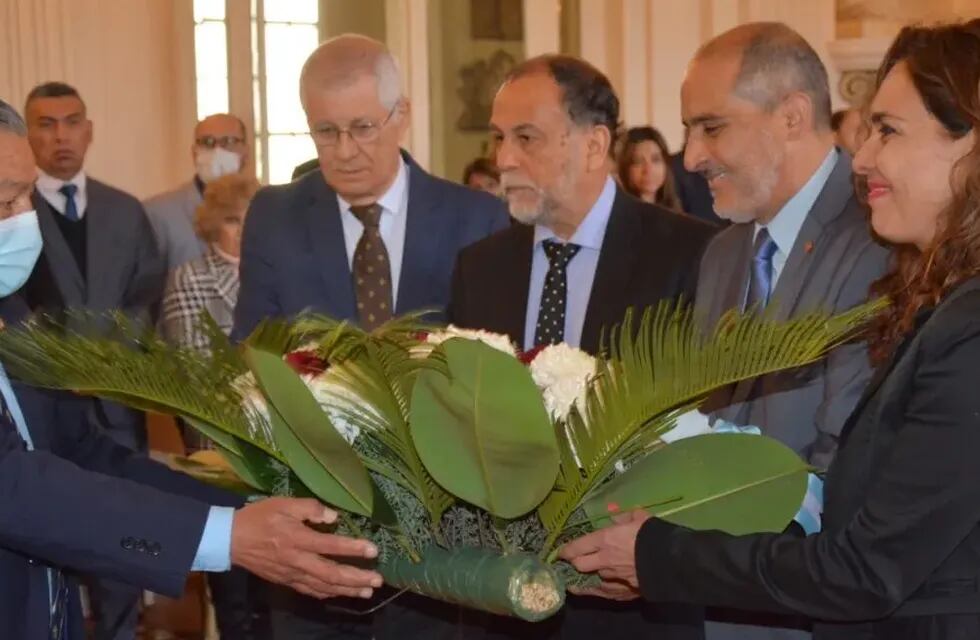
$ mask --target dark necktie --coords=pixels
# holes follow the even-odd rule
[[[64,195],[66,199],[66,204],[64,214],[67,219],[74,222],[80,219],[75,196],[78,190],[78,186],[71,183],[66,183],[59,189],[59,193]]]
[[[772,292],[773,268],[773,257],[778,248],[765,227],[759,230],[754,243],[754,255],[751,270],[748,294],[746,300],[746,310],[763,310],[769,302]]]
[[[351,206],[351,212],[364,226],[363,232],[358,242],[354,253],[352,270],[358,315],[361,327],[370,332],[391,318],[393,314],[393,292],[389,256],[381,235],[379,226],[382,210],[378,204],[363,206]]]
[[[553,240],[544,240],[543,246],[549,265],[542,293],[535,333],[534,346],[558,344],[564,340],[567,288],[567,265],[582,247],[569,243],[562,244]]]
[[[67,629],[68,622],[67,609],[70,592],[68,583],[63,574],[56,569],[52,568],[48,570],[51,592],[53,596],[50,613],[50,631],[49,636],[50,640],[67,640],[68,636]],[[17,425],[12,415],[5,395],[0,392],[0,432],[13,432],[26,448],[26,444],[18,430]]]

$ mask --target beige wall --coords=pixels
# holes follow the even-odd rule
[[[88,173],[143,198],[187,179],[190,173],[189,144],[194,117],[193,58],[189,51],[192,36],[189,0],[0,0],[0,97],[21,109],[26,95],[36,83],[58,79],[76,86],[86,101],[96,134],[86,164]]]

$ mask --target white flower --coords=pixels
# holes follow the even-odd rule
[[[537,354],[529,365],[531,375],[536,385],[541,389],[547,410],[554,419],[565,420],[573,405],[578,407],[579,411],[584,414],[587,389],[590,381],[595,374],[596,359],[585,352],[562,343],[546,347]]]
[[[253,374],[250,371],[241,375],[232,382],[232,388],[243,397],[243,408],[251,430],[251,435],[255,437],[257,429],[261,431],[268,443],[274,442],[271,430],[271,421],[268,406],[264,397]]]
[[[307,375],[301,376],[320,406],[330,419],[336,429],[348,443],[352,444],[360,434],[360,429],[349,421],[347,416],[352,408],[357,408],[363,411],[373,411],[372,407],[366,403],[355,393],[342,383],[340,367],[344,365],[338,365],[330,368],[317,376]]]
[[[465,329],[449,325],[444,330],[431,332],[427,335],[425,344],[421,344],[412,352],[422,357],[429,355],[435,346],[452,338],[461,338],[473,340],[478,340],[491,347],[515,357],[517,356],[517,352],[509,337],[505,335],[486,331]]]

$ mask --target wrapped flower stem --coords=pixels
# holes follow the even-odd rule
[[[565,595],[564,583],[552,566],[529,554],[519,553],[504,555],[495,550],[476,548],[459,548],[448,550],[433,546],[424,550],[422,562],[415,563],[400,554],[381,563],[379,569],[388,584],[426,596],[496,614],[517,617],[534,623],[548,618],[563,606]]]

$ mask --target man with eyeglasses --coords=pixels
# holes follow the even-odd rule
[[[425,309],[438,310],[431,319],[441,321],[448,301],[452,269],[458,250],[509,225],[507,214],[500,199],[435,177],[425,172],[399,145],[409,125],[409,101],[403,96],[400,77],[392,56],[381,43],[362,36],[344,35],[325,42],[308,59],[301,73],[301,96],[321,167],[289,184],[264,188],[253,199],[243,231],[240,272],[241,280],[233,337],[241,340],[264,318],[289,317],[308,309],[358,323],[370,331],[398,314]],[[375,624],[369,616],[349,616],[327,611],[318,603],[277,593],[270,607],[274,638],[388,638],[433,640],[456,637],[455,609],[406,594],[384,607]]]
[[[179,266],[204,254],[206,244],[195,233],[193,224],[195,211],[202,201],[205,184],[223,176],[247,169],[249,162],[249,148],[246,127],[242,120],[232,114],[214,114],[203,119],[196,125],[191,150],[195,168],[195,175],[190,181],[171,191],[155,196],[148,200],[144,204],[155,234],[158,246],[165,259],[168,272]]]

